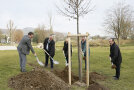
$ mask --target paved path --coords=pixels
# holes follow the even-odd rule
[[[18,49],[14,46],[0,46],[0,50],[16,50]]]

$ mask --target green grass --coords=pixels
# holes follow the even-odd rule
[[[90,67],[90,72],[96,71],[95,72],[105,75],[109,78],[105,81],[99,81],[100,84],[104,85],[112,90],[133,90],[134,86],[133,84],[134,82],[134,75],[133,71],[134,65],[133,66],[134,60],[134,46],[124,46],[126,47],[121,47],[122,56],[123,58],[123,62],[121,68],[121,76],[119,81],[116,81],[112,79],[112,77],[115,73],[115,70],[114,70],[110,68],[111,66],[109,59],[109,47],[91,47]],[[11,77],[20,73],[19,63],[19,59],[18,52],[16,51],[0,51],[0,90],[13,90],[9,88],[8,87],[8,79]],[[56,70],[60,70],[64,69],[65,65],[65,59],[61,47],[57,47],[59,48],[56,48],[56,54],[54,58],[56,60],[60,62],[60,64],[59,65],[55,65],[54,67]],[[78,66],[77,53],[77,49],[73,47],[72,67],[72,71],[77,75],[78,75]],[[27,56],[27,63],[31,63],[36,64],[38,65],[35,58],[32,54],[31,54]],[[35,49],[39,59],[44,62],[44,53],[43,51],[39,49]],[[72,90],[86,90],[83,88],[73,87]],[[33,68],[27,64],[26,68],[28,72],[29,71]],[[83,69],[84,67],[84,61],[83,63]]]

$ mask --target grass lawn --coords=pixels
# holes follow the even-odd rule
[[[104,85],[110,89],[111,90],[133,90],[134,88],[134,64],[134,46],[123,46],[125,47],[121,47],[122,56],[123,58],[123,62],[121,68],[121,76],[119,81],[116,81],[112,79],[112,77],[115,73],[115,70],[111,69],[111,64],[109,60],[109,47],[91,47],[90,67],[90,72],[96,71],[95,72],[105,75],[109,78],[105,81],[99,81],[100,84]],[[8,87],[8,79],[11,77],[20,73],[19,63],[19,59],[18,52],[16,51],[0,51],[0,90],[13,90],[9,88]],[[64,69],[65,65],[65,59],[62,50],[63,49],[59,47],[57,48],[56,49],[56,54],[54,58],[56,60],[60,62],[60,64],[54,66],[54,69],[60,70]],[[78,74],[78,66],[77,53],[76,48],[73,48],[72,66],[72,70],[77,76]],[[31,54],[27,56],[27,63],[39,64],[36,61],[35,57]],[[43,51],[39,49],[35,49],[39,59],[44,62],[44,53]],[[29,71],[33,68],[27,64],[26,67],[27,71]],[[84,88],[78,88],[77,90],[85,90]],[[76,88],[78,87],[74,87],[73,90],[76,90]],[[84,61],[83,63],[83,69],[84,67]]]

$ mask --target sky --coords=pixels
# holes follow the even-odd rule
[[[60,6],[60,4],[61,0],[0,0],[0,28],[4,29],[8,28],[6,26],[10,19],[11,20],[13,21],[15,26],[19,29],[22,29],[27,27],[31,27],[36,28],[40,23],[40,25],[44,24],[46,28],[49,28],[49,16],[50,14],[53,18],[52,22],[53,26],[53,28],[55,31],[67,33],[68,32],[75,34],[77,33],[76,26],[76,20],[71,19],[67,17],[63,16],[59,13],[58,12],[58,8],[57,10],[56,5]],[[93,0],[91,2],[92,7],[93,6],[95,6],[92,12],[90,12],[86,15],[84,17],[80,17],[80,33],[84,33],[88,32],[91,36],[98,35],[103,36],[107,35],[103,26],[104,18],[105,20],[107,10],[117,3],[125,0]],[[131,6],[133,9],[134,7],[134,0],[126,0],[124,1]]]

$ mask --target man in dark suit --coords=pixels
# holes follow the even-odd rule
[[[28,55],[30,51],[31,50],[35,57],[36,55],[36,54],[31,44],[31,38],[33,38],[34,34],[31,32],[29,32],[28,35],[25,35],[20,42],[17,48],[19,55],[20,60],[20,64],[21,72],[26,72],[25,68],[26,62],[26,55]]]
[[[68,66],[68,40],[67,38],[65,42],[64,40],[64,44],[63,49],[64,55],[66,59],[66,66]],[[72,44],[71,46],[71,57],[72,55]]]
[[[115,39],[111,39],[109,40],[110,46],[110,55],[111,61],[113,64],[114,65],[111,67],[115,68],[113,66],[115,66],[116,74],[117,75],[113,76],[115,80],[119,80],[120,74],[120,68],[122,60],[122,58],[121,53],[119,48],[116,44],[114,40]]]
[[[45,50],[50,54],[48,55],[46,52],[45,54],[46,56],[45,61],[46,59],[45,63],[45,67],[49,66],[48,65],[48,63],[49,55],[53,58],[55,54],[55,41],[53,39],[53,35],[50,35],[49,38],[47,38],[45,39],[43,44],[44,46],[44,50]],[[53,61],[50,57],[51,67],[52,70],[53,68]]]

